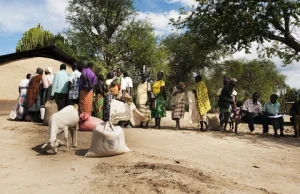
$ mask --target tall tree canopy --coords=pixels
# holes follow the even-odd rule
[[[217,101],[216,93],[219,88],[223,87],[223,77],[231,78],[235,78],[238,80],[236,89],[238,93],[238,100],[244,100],[251,97],[254,92],[259,92],[261,96],[259,101],[264,102],[268,101],[271,94],[279,92],[282,88],[286,86],[285,81],[285,76],[278,70],[273,62],[268,60],[253,60],[249,61],[235,60],[230,60],[219,64],[214,67],[210,71],[207,76],[207,86],[209,89],[210,98],[215,106]]]
[[[300,0],[206,0],[202,0],[197,7],[190,10],[182,10],[180,13],[186,17],[181,17],[177,20],[172,20],[172,23],[178,28],[186,28],[188,32],[196,33],[199,41],[207,45],[217,44],[226,46],[232,53],[245,49],[248,53],[253,42],[259,43],[259,49],[264,57],[265,53],[269,57],[275,55],[281,58],[287,65],[294,59],[298,61],[300,58],[300,44],[299,36],[297,36],[296,29],[300,27]],[[272,41],[272,45],[263,44]]]
[[[45,30],[43,30],[43,28],[39,23],[37,26],[32,28],[27,31],[25,31],[22,37],[18,42],[16,48],[16,52],[24,51],[29,50],[41,48],[53,45],[55,44],[55,38],[53,34],[49,31]]]
[[[67,33],[71,41],[78,46],[78,55],[87,56],[93,60],[102,60],[106,68],[110,67],[116,63],[116,58],[118,55],[115,41],[120,31],[124,26],[125,22],[129,20],[130,17],[134,12],[133,0],[70,0],[69,4],[67,8],[68,13],[67,20],[70,24],[70,28]]]
[[[157,38],[154,33],[154,29],[151,24],[144,20],[139,20],[137,21],[133,20],[127,27],[121,30],[116,42],[119,54],[118,58],[123,67],[130,71],[131,75],[136,76],[143,74],[145,70],[151,68],[153,73],[157,73],[157,71],[162,70],[165,72],[168,72],[167,59],[167,53],[164,48],[159,46]]]
[[[191,34],[187,35],[181,34],[171,34],[163,39],[161,44],[166,48],[168,52],[169,64],[168,64],[171,70],[170,75],[170,80],[176,77],[180,77],[183,82],[191,81],[192,73],[195,72],[201,71],[205,68],[213,67],[215,63],[219,60],[221,56],[225,55],[225,52],[219,47],[203,47],[198,44],[195,39]]]

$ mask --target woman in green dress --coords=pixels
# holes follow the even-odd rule
[[[152,110],[151,114],[152,118],[155,118],[155,124],[154,128],[160,129],[160,125],[161,119],[162,117],[166,117],[166,113],[165,109],[166,105],[166,99],[165,82],[161,79],[163,79],[163,72],[158,72],[156,81],[154,81],[152,88],[152,92],[154,96],[154,100],[152,103]]]

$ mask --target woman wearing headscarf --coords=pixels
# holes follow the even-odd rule
[[[162,73],[164,72],[158,72],[157,75],[157,79],[158,80],[154,81],[152,88],[152,92],[154,96],[154,102],[152,102],[152,110],[151,114],[152,118],[155,118],[155,128],[160,129],[160,125],[161,119],[162,117],[166,117],[166,113],[165,109],[166,105],[166,98],[165,83],[162,79],[164,74]]]
[[[144,127],[148,128],[148,124],[151,118],[151,112],[149,104],[149,100],[151,95],[151,85],[147,80],[147,76],[143,75],[142,78],[141,83],[138,85],[137,90],[136,106],[137,108],[142,114],[145,118],[145,119],[142,123],[141,121],[140,127],[143,127],[143,123],[145,123],[147,125]]]
[[[200,116],[200,130],[202,131],[207,130],[208,124],[207,126],[206,116],[207,112],[211,109],[211,107],[208,95],[208,91],[206,85],[202,79],[203,78],[199,75],[198,74],[195,78],[196,86],[196,97],[197,101],[198,109]],[[205,123],[205,127],[204,129],[204,125]]]
[[[172,92],[172,120],[175,120],[176,122],[176,127],[175,129],[179,130],[180,128],[180,119],[183,118],[184,118],[186,101],[185,100],[185,86],[183,82],[180,82],[180,78],[178,76],[175,81],[175,85]]]
[[[41,99],[39,94],[40,92],[40,85],[42,82],[43,69],[37,67],[36,74],[31,77],[29,82],[27,94],[27,102],[28,114],[30,115],[31,119],[33,122],[37,122],[40,120],[39,117],[41,103]]]
[[[54,75],[52,73],[52,67],[47,67],[45,70],[45,75],[47,76],[43,77],[43,86],[44,90],[43,95],[43,103],[44,105],[47,101],[47,100],[51,99],[51,95],[52,85],[54,77]]]

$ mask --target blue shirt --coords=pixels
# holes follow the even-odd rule
[[[280,103],[277,102],[273,104],[270,102],[268,102],[264,104],[264,106],[263,111],[268,113],[270,114],[277,115],[280,111]]]
[[[69,76],[66,72],[65,70],[62,70],[58,72],[54,75],[53,84],[52,82],[52,87],[51,96],[54,96],[55,92],[56,93],[68,94],[68,86]]]

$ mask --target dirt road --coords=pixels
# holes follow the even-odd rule
[[[163,118],[165,129],[161,130],[133,128],[125,129],[126,141],[128,146],[132,151],[126,154],[113,157],[99,158],[87,158],[83,157],[90,145],[92,132],[79,132],[79,147],[65,151],[65,147],[61,147],[57,155],[46,154],[41,154],[40,146],[48,139],[48,128],[31,123],[7,121],[7,116],[0,116],[0,193],[58,193],[146,193],[252,193],[300,193],[300,139],[295,139],[291,137],[277,139],[271,136],[262,136],[259,129],[256,135],[249,135],[246,127],[241,127],[241,132],[238,136],[231,133],[223,134],[219,132],[199,132],[185,120],[183,126],[189,130],[174,131],[170,128],[175,124],[170,120]]]

